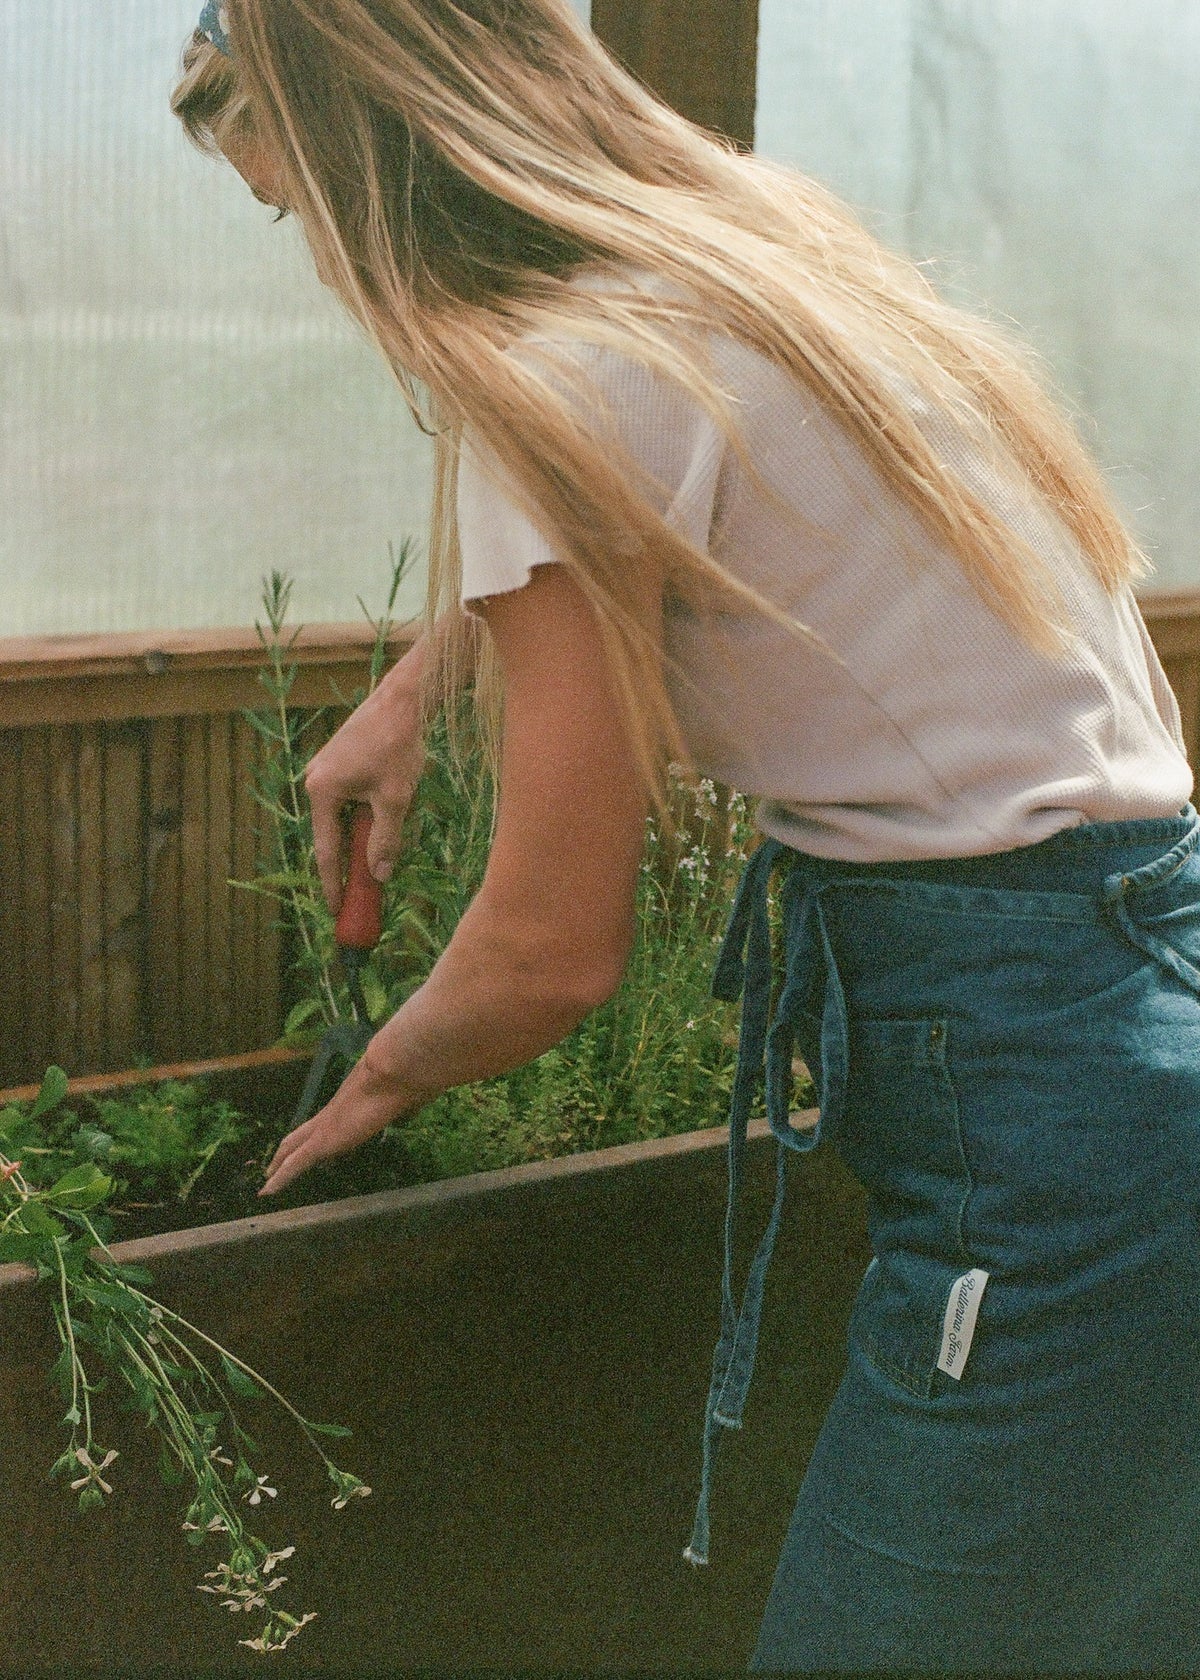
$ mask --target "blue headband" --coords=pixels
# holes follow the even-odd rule
[[[198,28],[223,55],[232,58],[232,53],[228,37],[228,20],[225,6],[220,4],[220,0],[207,0],[200,17]]]

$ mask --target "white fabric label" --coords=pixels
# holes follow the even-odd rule
[[[951,1289],[945,1313],[942,1342],[937,1368],[958,1380],[965,1365],[972,1341],[981,1299],[990,1274],[982,1269],[975,1268],[956,1280]]]

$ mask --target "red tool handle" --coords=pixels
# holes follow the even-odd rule
[[[367,848],[373,818],[369,807],[357,806],[352,821],[349,869],[344,889],[342,903],[335,926],[335,937],[340,947],[369,951],[378,943],[382,929],[383,886],[370,875],[367,860]]]

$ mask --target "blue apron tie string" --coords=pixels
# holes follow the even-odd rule
[[[714,973],[712,993],[732,1003],[744,992],[738,1054],[731,1104],[720,1336],[715,1350],[705,1418],[701,1487],[692,1537],[682,1556],[696,1566],[709,1562],[709,1498],[720,1428],[740,1428],[755,1363],[766,1274],[780,1227],[786,1182],[787,1150],[807,1152],[817,1145],[821,1131],[796,1131],[789,1122],[794,1032],[792,1009],[807,997],[815,975],[824,970],[821,1046],[821,1122],[841,1111],[846,1081],[846,1018],[844,998],[821,905],[822,886],[808,887],[798,915],[788,915],[788,972],[773,1025],[769,1022],[772,973],[768,896],[771,870],[780,856],[790,850],[775,840],[761,845],[746,865]],[[775,1195],[770,1220],[749,1269],[740,1313],[735,1311],[732,1283],[734,1235],[749,1117],[759,1085],[765,1083],[768,1122],[777,1141]]]
[[[1133,946],[1152,958],[1180,979],[1194,992],[1200,994],[1200,970],[1179,951],[1135,920],[1130,910],[1128,894],[1140,887],[1150,887],[1167,878],[1180,867],[1192,849],[1191,835],[1167,856],[1130,874],[1114,873],[1104,880],[1101,893],[1102,908]],[[1174,859],[1172,868],[1163,868]]]

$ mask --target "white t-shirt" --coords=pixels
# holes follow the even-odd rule
[[[758,799],[762,831],[806,852],[855,862],[977,855],[1035,843],[1070,825],[1177,815],[1194,791],[1177,705],[1130,589],[1113,599],[1072,549],[1065,529],[990,465],[985,454],[915,399],[915,412],[948,461],[1040,551],[1060,558],[1057,568],[1077,642],[1069,660],[1035,653],[985,602],[951,553],[938,545],[840,424],[791,376],[729,334],[710,339],[717,376],[740,400],[739,423],[757,469],[795,512],[777,507],[754,486],[715,421],[675,384],[632,359],[582,343],[571,345],[611,409],[621,442],[660,485],[659,507],[671,525],[819,633],[846,664],[759,616],[730,614],[705,622],[669,596],[666,614],[667,649],[680,666],[668,689],[700,772]],[[482,450],[467,431],[460,470],[458,505],[465,603],[525,586],[533,567],[557,559],[549,542],[481,468]]]

